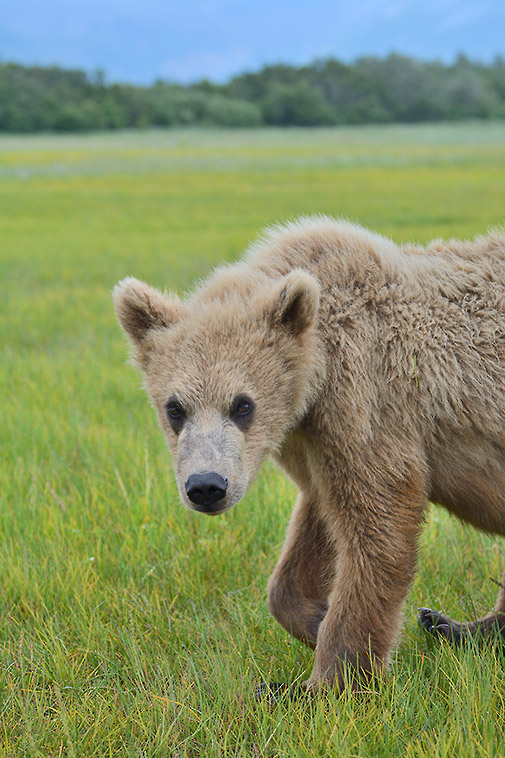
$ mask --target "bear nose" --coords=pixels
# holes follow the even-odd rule
[[[228,483],[228,480],[224,478],[219,474],[215,472],[200,474],[194,474],[190,475],[185,484],[186,493],[191,501],[198,505],[203,506],[207,509],[212,505],[225,497]]]

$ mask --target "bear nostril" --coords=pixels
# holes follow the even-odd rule
[[[207,507],[223,499],[226,495],[228,481],[219,474],[215,472],[200,474],[192,474],[185,483],[186,492],[190,500],[195,504]]]

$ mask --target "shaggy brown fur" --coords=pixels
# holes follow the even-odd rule
[[[505,534],[505,234],[499,232],[471,242],[434,242],[427,248],[398,248],[393,242],[346,222],[317,217],[298,221],[267,233],[238,264],[220,269],[184,303],[129,278],[115,288],[115,311],[130,340],[175,459],[179,489],[186,506],[210,513],[222,513],[241,498],[266,454],[271,453],[301,489],[281,556],[268,585],[269,610],[288,631],[316,648],[315,668],[305,687],[312,691],[327,682],[343,687],[346,664],[365,673],[386,664],[402,622],[402,607],[415,573],[417,542],[428,500],[434,500],[483,531]],[[474,633],[505,629],[505,591],[501,590],[494,613],[479,621],[461,625],[428,609],[421,609],[420,620],[428,630],[455,640]],[[191,484],[205,479],[204,490]]]

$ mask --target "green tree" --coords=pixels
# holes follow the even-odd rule
[[[262,105],[264,121],[269,124],[284,126],[288,125],[303,126],[330,125],[336,122],[335,114],[324,98],[320,90],[312,88],[305,82],[290,84],[275,84],[263,100]]]

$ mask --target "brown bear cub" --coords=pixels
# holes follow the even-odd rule
[[[174,457],[180,497],[188,508],[213,515],[225,512],[242,498],[266,455],[271,453],[300,489],[281,556],[268,584],[268,608],[285,629],[316,649],[314,670],[303,688],[312,691],[327,683],[341,689],[353,671],[365,674],[386,665],[402,623],[402,608],[415,572],[418,537],[429,500],[444,505],[458,517],[489,533],[505,534],[505,233],[498,232],[471,242],[434,242],[425,249],[400,246],[347,222],[316,216],[268,231],[237,264],[219,268],[186,302],[166,295],[131,277],[121,281],[114,290],[116,314],[129,339]],[[420,610],[420,622],[429,631],[455,641],[478,633],[505,635],[505,590],[501,588],[494,611],[481,620],[462,624],[429,609]]]

